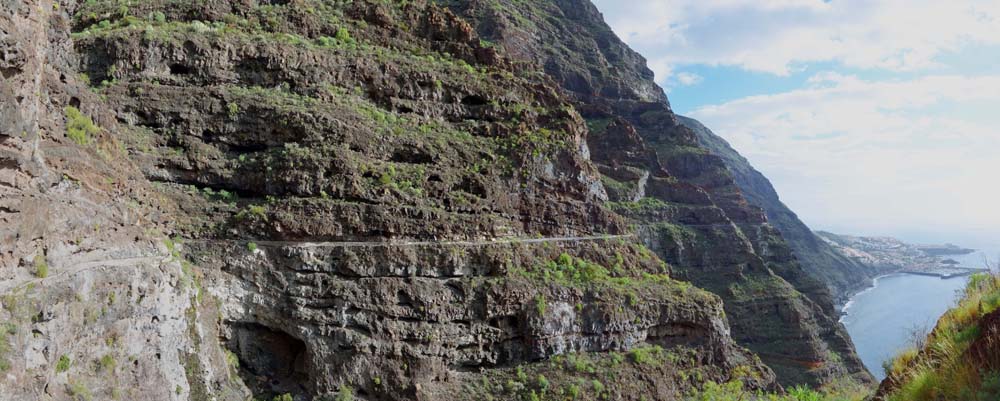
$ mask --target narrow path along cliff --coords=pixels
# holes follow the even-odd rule
[[[287,400],[354,399],[368,401],[531,399],[622,400],[681,399],[712,383],[733,382],[746,391],[871,381],[841,325],[827,285],[809,275],[762,209],[752,204],[722,159],[679,122],[645,60],[618,39],[589,0],[517,1],[150,1],[137,2],[28,0],[0,6],[0,40],[0,100],[0,132],[0,182],[0,224],[0,238],[8,239],[0,253],[0,399]]]
[[[225,240],[214,240],[192,239],[187,241],[205,243],[245,243],[252,242],[257,245],[264,246],[287,246],[305,248],[334,247],[361,247],[382,246],[386,247],[421,246],[479,246],[499,244],[508,244],[521,243],[530,244],[560,242],[571,242],[594,241],[634,238],[635,234],[612,235],[606,234],[604,235],[551,237],[528,238],[519,237],[499,238],[483,240],[451,240],[429,241],[328,241],[321,242],[307,241],[265,241]]]

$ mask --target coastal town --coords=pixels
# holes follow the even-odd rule
[[[819,231],[818,235],[838,252],[850,258],[869,266],[883,274],[892,272],[937,276],[943,278],[962,276],[988,270],[984,264],[968,266],[948,256],[966,255],[977,251],[952,244],[926,244],[920,245],[907,243],[891,237],[869,237],[842,235]]]

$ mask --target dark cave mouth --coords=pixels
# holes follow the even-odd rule
[[[311,387],[308,351],[304,342],[283,331],[274,329],[257,323],[235,322],[229,324],[231,334],[226,344],[228,349],[235,354],[239,361],[238,373],[246,386],[251,390],[255,399],[270,399],[275,396],[286,394],[309,397]]]

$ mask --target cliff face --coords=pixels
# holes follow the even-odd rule
[[[721,158],[743,194],[750,203],[763,209],[767,216],[769,223],[780,232],[805,271],[824,282],[830,289],[837,303],[844,303],[852,294],[870,285],[872,279],[880,273],[880,269],[843,255],[811,230],[785,205],[781,202],[777,193],[768,179],[758,171],[723,139],[696,120],[678,115],[679,121],[694,132],[700,144]]]
[[[780,233],[767,223],[764,211],[748,202],[724,159],[699,141],[698,135],[678,121],[641,57],[623,44],[603,21],[597,9],[586,0],[561,0],[552,2],[482,1],[450,2],[451,7],[474,22],[482,36],[527,63],[537,63],[555,80],[587,121],[590,132],[587,141],[613,209],[629,219],[645,244],[673,267],[680,276],[722,297],[736,341],[756,352],[784,384],[824,383],[849,376],[870,381],[843,327],[836,322],[837,314],[828,288],[802,268]]]
[[[225,357],[218,340],[214,319],[206,319],[212,307],[196,308],[197,291],[189,284],[198,278],[164,244],[170,208],[134,166],[118,141],[114,113],[101,102],[101,96],[78,80],[77,59],[69,33],[69,21],[60,4],[52,1],[0,1],[0,244],[0,400],[91,399],[96,396],[109,399],[172,399],[187,393],[194,382],[216,383],[216,393],[240,393],[226,382]],[[206,369],[186,374],[185,368],[193,358]]]
[[[732,338],[726,316],[773,308],[772,319],[732,319],[739,341],[765,351],[786,340],[812,363],[818,379],[849,372],[854,355],[834,324],[821,331],[822,307],[809,298],[793,296],[802,281],[780,239],[730,185],[699,186],[702,168],[719,171],[710,156],[684,149],[697,147],[691,134],[678,125],[640,58],[606,33],[597,50],[578,53],[568,41],[562,54],[594,65],[586,69],[558,61],[540,71],[518,57],[549,54],[531,46],[500,51],[479,37],[475,28],[445,8],[423,2],[228,1],[60,2],[0,2],[2,101],[2,297],[0,348],[0,399],[241,400],[287,394],[297,401],[338,397],[372,400],[557,398],[674,399],[705,380],[743,379],[750,388],[774,387],[774,373]],[[683,205],[654,207],[655,222],[630,209],[620,216],[604,204],[627,191],[608,176],[648,175],[637,189]],[[566,25],[603,26],[590,3],[562,2]],[[723,305],[720,297],[677,279],[686,277],[721,294],[742,293],[746,301]],[[676,219],[696,220],[692,238],[673,237]],[[732,287],[760,278],[765,287]],[[639,223],[641,243],[626,227]],[[532,14],[539,27],[548,23],[545,15]],[[708,181],[726,180],[707,172]]]

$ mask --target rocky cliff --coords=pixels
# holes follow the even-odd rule
[[[737,342],[756,352],[784,384],[823,383],[850,375],[863,381],[871,380],[861,364],[843,327],[836,322],[837,314],[827,287],[802,268],[780,233],[768,224],[764,211],[748,202],[722,157],[700,142],[696,133],[679,122],[645,64],[645,60],[620,41],[588,0],[564,0],[549,2],[487,1],[443,2],[474,22],[482,37],[523,61],[537,63],[559,86],[585,118],[589,127],[588,146],[610,200],[609,206],[629,220],[645,244],[673,267],[679,276],[722,297]]]
[[[718,136],[698,121],[679,115],[679,121],[694,132],[700,144],[722,159],[741,191],[750,203],[763,209],[767,216],[769,223],[781,233],[804,270],[828,285],[838,304],[846,302],[849,297],[858,291],[870,285],[872,279],[880,273],[880,269],[843,255],[816,234],[808,227],[782,202],[770,181],[737,152],[722,138]]]
[[[475,399],[548,398],[607,399],[676,398],[706,380],[742,379],[751,388],[773,387],[773,372],[732,340],[720,298],[676,279],[680,274],[635,240],[626,220],[603,205],[608,195],[589,156],[586,123],[551,79],[482,41],[471,26],[446,9],[422,2],[217,1],[2,2],[3,140],[3,333],[0,343],[2,399],[271,399]]]
[[[642,59],[614,36],[592,4],[583,0],[431,2],[272,0],[190,1],[0,1],[0,97],[2,205],[0,399],[20,399],[283,400],[676,399],[705,383],[739,380],[748,388],[776,388],[776,382],[821,384],[844,379],[869,380],[842,328],[836,322],[829,291],[800,267],[784,239],[743,195],[723,161],[680,124]]]
[[[0,1],[0,246],[0,400],[133,399],[173,399],[189,393],[196,380],[214,384],[216,393],[242,398],[242,392],[227,380],[225,359],[210,306],[198,307],[197,275],[164,244],[165,233],[169,230],[170,208],[153,185],[139,172],[118,139],[114,112],[102,100],[102,95],[81,81],[65,3],[46,1]],[[194,359],[206,369],[187,374],[185,368]]]

